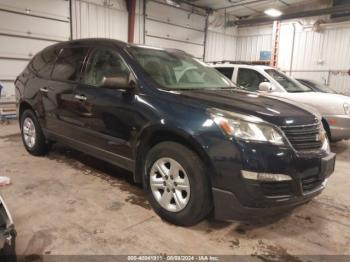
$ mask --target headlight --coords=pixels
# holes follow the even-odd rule
[[[347,115],[350,114],[350,107],[348,103],[344,103],[343,105],[345,114]]]
[[[261,119],[253,116],[244,115],[222,110],[214,109],[210,109],[209,112],[213,120],[216,124],[222,130],[224,134],[228,136],[251,141],[268,142],[277,145],[283,145],[284,141],[283,137],[279,131],[271,125],[265,122]]]

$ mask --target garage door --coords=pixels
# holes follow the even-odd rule
[[[149,45],[167,48],[174,48],[183,50],[202,60],[204,57],[204,50],[205,32],[206,16],[193,13],[192,12],[168,5],[164,3],[156,1],[147,1],[146,8],[145,31],[145,43]]]
[[[99,38],[111,38],[123,41],[127,41],[128,29],[128,14],[125,0],[111,0],[107,1],[103,0],[73,0],[72,9],[73,22],[72,26],[74,39],[95,37]]]
[[[62,41],[69,40],[70,36],[70,16],[69,1],[63,0],[15,0],[0,0],[0,81],[5,88],[2,95],[9,96],[14,96],[14,91],[13,82],[18,75],[24,68],[32,57],[40,50],[49,45]]]

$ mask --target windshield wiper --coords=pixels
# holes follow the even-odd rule
[[[296,90],[292,90],[294,91],[289,91],[287,92],[293,93],[297,93],[310,92],[310,91]]]
[[[231,90],[236,88],[234,87],[219,87],[215,88],[209,88],[206,90]]]

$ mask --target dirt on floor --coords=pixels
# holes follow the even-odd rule
[[[258,261],[278,261],[282,258],[288,261],[297,262],[311,259],[301,255],[350,255],[350,142],[342,142],[332,145],[332,151],[337,153],[336,170],[322,194],[309,203],[277,219],[267,219],[256,224],[229,223],[216,221],[211,217],[197,225],[189,228],[178,227],[161,220],[152,210],[145,197],[140,185],[134,184],[129,173],[106,163],[59,144],[55,145],[47,157],[34,157],[28,154],[23,147],[17,123],[0,125],[0,174],[11,178],[12,185],[0,188],[0,192],[3,196],[12,214],[18,234],[17,239],[17,253],[21,255],[88,254],[175,254],[248,255]]]

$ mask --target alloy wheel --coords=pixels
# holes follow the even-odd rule
[[[27,117],[23,122],[23,134],[25,143],[29,148],[33,148],[35,146],[36,140],[36,131],[34,123],[31,118]]]
[[[155,161],[151,169],[150,178],[150,184],[153,195],[156,200],[162,207],[168,211],[173,212],[178,212],[184,209],[187,205],[189,201],[190,197],[190,184],[187,173],[181,165],[175,160],[171,158],[161,158]]]

